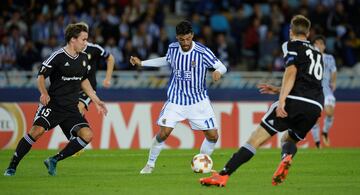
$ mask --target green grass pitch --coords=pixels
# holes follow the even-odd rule
[[[225,188],[200,186],[198,179],[210,174],[196,174],[191,171],[190,164],[193,155],[197,154],[199,150],[163,150],[159,158],[154,173],[150,175],[140,175],[139,171],[144,165],[147,159],[148,150],[87,150],[79,157],[72,157],[58,163],[57,176],[53,177],[48,175],[42,160],[58,151],[52,150],[32,150],[21,162],[14,177],[0,176],[0,194],[4,195],[11,194],[94,194],[144,194],[148,195],[171,194],[201,194],[205,195],[212,194],[315,194],[360,194],[360,149],[300,149],[294,160],[287,179],[284,183],[278,186],[271,186],[271,177],[279,162],[280,150],[276,149],[260,149],[252,160],[238,169],[230,178]],[[225,163],[236,149],[217,149],[212,156],[215,170],[221,169]],[[13,150],[1,150],[0,155],[0,167],[2,172],[7,166]]]

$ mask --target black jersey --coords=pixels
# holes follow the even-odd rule
[[[322,107],[324,100],[321,81],[323,76],[323,65],[322,56],[320,52],[316,49],[307,41],[294,40],[294,41],[285,42],[282,46],[282,48],[285,60],[285,66],[295,65],[297,69],[296,79],[293,87],[289,94],[288,98],[296,99],[301,100],[307,102],[316,104]]]
[[[45,78],[50,77],[50,85],[48,91],[50,98],[49,104],[53,105],[60,108],[67,110],[78,111],[77,109],[79,94],[81,90],[81,82],[87,78],[89,68],[87,55],[82,52],[74,57],[67,53],[63,47],[50,55],[48,59],[43,62],[38,74],[40,75],[44,75]]]
[[[87,53],[88,58],[91,68],[89,72],[88,78],[94,90],[96,90],[96,84],[97,86],[96,77],[96,73],[97,67],[101,62],[102,58],[106,60],[109,56],[109,52],[107,51],[99,45],[97,44],[88,43],[86,48],[84,50],[85,53]]]

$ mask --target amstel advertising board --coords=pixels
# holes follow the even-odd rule
[[[153,137],[159,129],[156,123],[157,118],[164,102],[122,102],[120,103],[107,103],[108,115],[104,117],[98,114],[96,108],[92,105],[86,115],[91,127],[94,132],[94,138],[87,148],[92,149],[108,149],[149,148],[152,142]],[[220,138],[216,147],[225,148],[237,148],[243,145],[252,132],[260,122],[263,115],[267,110],[272,102],[213,102],[213,106],[220,128]],[[0,103],[0,149],[15,148],[18,142],[29,129],[32,125],[34,115],[38,105],[37,103]],[[334,124],[330,131],[331,147],[360,147],[360,141],[358,120],[360,120],[360,102],[337,102],[335,110],[335,115]],[[202,132],[192,131],[187,122],[183,122],[178,124],[173,132],[166,142],[166,148],[199,148],[204,138]],[[43,135],[33,146],[33,149],[55,149],[62,148],[67,142],[66,138],[58,126]],[[305,140],[300,143],[299,147],[314,147],[314,143],[310,132]],[[279,141],[278,136],[274,136],[271,141],[262,146],[266,148],[274,148],[279,147]],[[322,127],[324,113],[320,119]]]

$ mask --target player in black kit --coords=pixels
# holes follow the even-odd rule
[[[107,67],[105,79],[103,81],[103,87],[109,88],[111,84],[111,80],[114,67],[114,59],[113,55],[109,53],[109,52],[99,45],[88,42],[83,50],[87,55],[89,61],[90,69],[88,73],[88,79],[92,87],[96,93],[97,85],[96,76],[97,66],[102,63],[103,58],[106,62]],[[83,91],[81,90],[79,100],[78,107],[81,114],[84,115],[86,110],[88,110],[91,102],[91,98]],[[60,126],[68,140],[75,138],[69,132],[66,127]],[[84,152],[84,148],[73,155],[74,156],[78,156]],[[84,25],[88,30],[88,24],[80,22],[79,25]]]
[[[246,144],[241,147],[230,159],[219,173],[215,173],[210,177],[200,179],[200,183],[204,185],[210,185],[225,186],[229,177],[237,168],[251,159],[255,154],[257,148],[267,141],[278,132],[284,132],[281,141],[281,145],[282,149],[281,154],[282,159],[272,178],[272,185],[278,185],[284,181],[288,173],[289,168],[297,151],[296,143],[303,139],[316,122],[323,108],[323,103],[324,99],[323,95],[321,82],[323,73],[323,65],[321,53],[313,47],[307,39],[311,24],[307,18],[301,15],[296,15],[291,19],[290,34],[291,41],[284,43],[282,47],[284,55],[286,68],[283,76],[282,85],[279,92],[279,100],[273,103],[262,119],[262,121],[258,128],[252,134]],[[277,92],[270,90],[276,88],[267,88],[265,84],[260,90],[263,93]]]
[[[106,60],[107,65],[107,69],[105,78],[103,81],[103,86],[107,88],[109,88],[111,84],[111,79],[114,67],[114,59],[113,55],[109,53],[109,52],[99,45],[97,44],[90,43],[88,42],[84,50],[83,51],[87,54],[90,66],[91,67],[89,71],[88,78],[93,89],[96,91],[97,86],[96,75],[97,67],[101,62],[102,58]],[[86,110],[87,110],[91,102],[91,100],[88,95],[84,92],[82,91],[80,94],[79,102],[78,106],[81,113],[84,114],[86,108]]]
[[[16,169],[20,161],[29,151],[34,143],[47,131],[58,125],[60,125],[77,138],[71,140],[59,153],[46,159],[44,163],[47,168],[50,175],[56,175],[56,166],[58,162],[72,155],[86,146],[92,139],[93,133],[86,120],[80,113],[78,109],[79,93],[81,89],[85,91],[95,104],[97,108],[101,113],[106,114],[107,110],[104,103],[96,95],[87,78],[88,71],[89,69],[87,55],[82,52],[86,45],[88,36],[87,28],[83,24],[70,24],[66,27],[65,34],[66,46],[53,53],[48,59],[43,62],[39,72],[37,80],[38,84],[38,88],[41,94],[39,106],[35,116],[33,125],[31,129],[19,142],[15,152],[10,162],[9,166],[4,173],[5,176],[11,176],[15,175]],[[45,78],[50,77],[50,85],[48,91],[45,86]]]

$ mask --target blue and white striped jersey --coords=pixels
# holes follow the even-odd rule
[[[190,105],[196,103],[205,99],[208,97],[206,86],[206,79],[207,69],[214,68],[215,63],[219,63],[219,61],[210,49],[203,45],[197,42],[192,41],[192,48],[186,52],[182,51],[180,44],[176,42],[170,44],[166,56],[166,61],[170,64],[171,70],[171,75],[170,79],[167,93],[168,101],[180,105]]]
[[[334,58],[331,54],[327,54],[323,53],[322,56],[323,56],[324,68],[323,80],[322,81],[323,91],[325,96],[329,93],[333,94],[332,93],[332,90],[330,85],[331,83],[331,77],[333,73],[337,71],[335,59]]]

